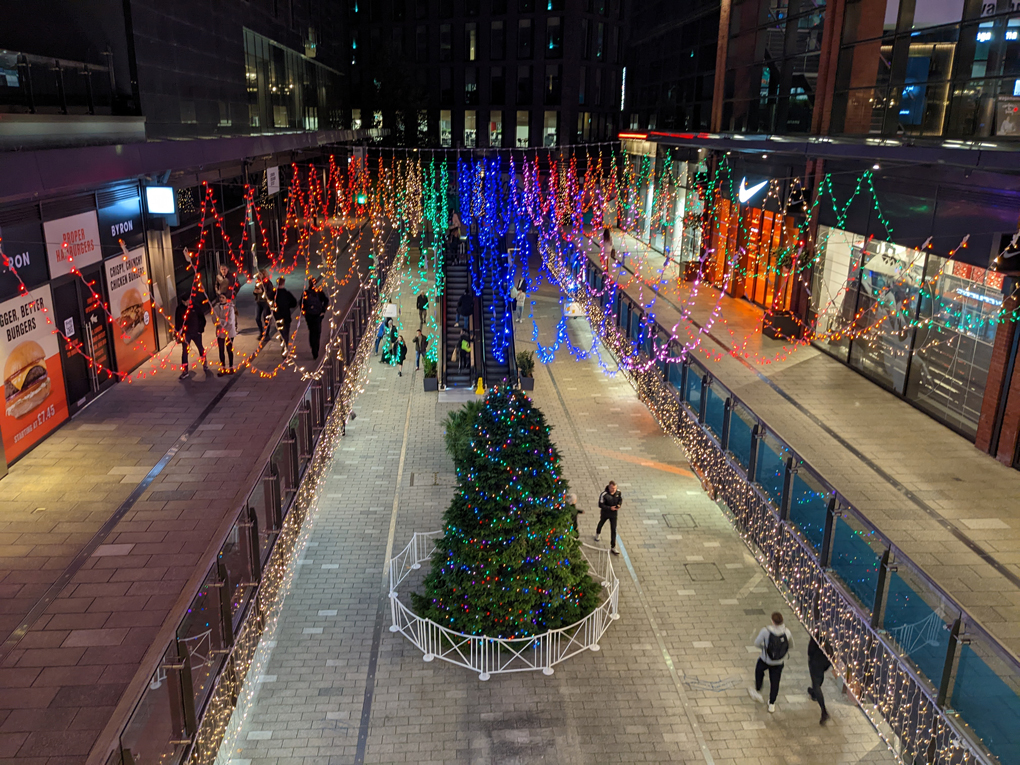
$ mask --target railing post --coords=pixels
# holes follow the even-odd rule
[[[879,566],[874,605],[872,610],[871,623],[872,628],[878,630],[883,622],[885,602],[888,589],[888,571],[895,570],[895,566],[890,566],[891,548],[886,548],[882,556],[881,561]]]
[[[703,425],[705,421],[708,397],[708,389],[711,382],[711,377],[707,374],[702,376],[701,381],[701,387],[699,399],[698,423]]]
[[[750,448],[747,470],[747,477],[748,483],[756,483],[756,472],[758,449],[759,441],[762,435],[760,423],[756,423],[751,429]]]
[[[257,514],[254,507],[248,506],[247,511],[248,518],[247,525],[247,542],[251,582],[253,584],[257,583],[261,578],[261,547],[259,542],[258,521]]]
[[[88,112],[91,116],[95,114],[95,108],[94,97],[91,78],[91,73],[87,64],[83,68],[83,75],[85,79],[87,101],[88,107]]]
[[[835,521],[837,517],[837,501],[835,496],[831,496],[828,502],[820,556],[820,565],[823,569],[831,566],[831,553],[832,543],[835,526]]]
[[[958,645],[966,643],[960,636],[962,627],[962,618],[957,618],[952,625],[944,666],[936,703],[941,708],[949,712],[946,706],[951,697],[959,662]]]
[[[721,448],[723,452],[729,451],[729,445],[731,421],[733,410],[733,401],[731,397],[727,397],[724,404],[722,431],[720,439]]]
[[[198,731],[197,716],[195,710],[193,681],[191,667],[190,656],[186,643],[175,637],[175,645],[177,653],[177,663],[173,671],[179,685],[180,698],[183,708],[184,735],[180,738],[191,738]],[[170,676],[170,670],[168,670],[168,680]]]
[[[231,590],[225,564],[221,557],[217,561],[217,578],[219,594],[222,638],[224,647],[228,649],[234,645],[234,636],[232,616]]]
[[[21,83],[26,105],[30,113],[35,115],[36,111],[34,96],[34,91],[31,70],[31,68],[24,53],[18,56],[18,65]]]
[[[65,87],[64,80],[63,69],[60,65],[58,60],[55,59],[52,71],[56,72],[58,96],[62,114],[68,114],[68,110]]]
[[[275,463],[271,461],[269,465],[269,470],[264,479],[264,494],[268,512],[267,517],[272,520],[272,528],[266,528],[266,532],[279,530],[282,526],[282,489],[280,483],[280,473]]]
[[[686,402],[687,390],[687,382],[690,369],[689,360],[686,355],[682,358],[681,365],[680,393],[682,402]]]
[[[794,457],[788,457],[786,461],[782,491],[779,508],[780,516],[783,521],[788,520],[792,500],[794,476],[796,475],[797,469]]]

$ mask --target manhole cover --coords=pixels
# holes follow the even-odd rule
[[[440,472],[424,472],[422,473],[411,473],[409,485],[413,487],[440,486],[456,486],[456,474]]]
[[[692,581],[718,581],[724,578],[715,563],[685,563],[688,575]]]
[[[671,528],[685,528],[689,529],[698,527],[692,515],[683,513],[664,513],[663,516],[666,525]]]

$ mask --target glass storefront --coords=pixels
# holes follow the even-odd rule
[[[818,255],[812,279],[811,308],[816,317],[814,343],[971,439],[975,437],[994,340],[998,312],[1002,302],[1002,276],[933,254],[821,225],[818,237]]]

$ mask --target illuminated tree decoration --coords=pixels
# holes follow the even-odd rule
[[[457,492],[445,514],[443,535],[432,558],[432,567],[423,584],[423,592],[412,595],[416,613],[450,629],[467,634],[512,639],[536,635],[580,621],[598,606],[600,585],[591,579],[577,539],[571,533],[572,517],[566,498],[569,488],[561,473],[560,456],[550,438],[550,425],[523,392],[502,385],[489,391],[483,406],[462,410],[449,418],[447,445],[455,462],[458,479]]]

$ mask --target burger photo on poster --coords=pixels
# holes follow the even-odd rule
[[[120,316],[119,320],[121,331],[121,339],[126,345],[143,334],[147,323],[145,313],[143,309],[143,299],[139,290],[135,288],[126,289],[120,299]]]
[[[29,414],[44,402],[51,392],[51,384],[46,365],[45,353],[39,344],[27,339],[13,348],[4,365],[4,395],[7,415],[16,418],[22,418]]]

